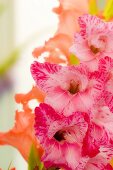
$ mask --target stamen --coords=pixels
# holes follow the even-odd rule
[[[65,140],[64,134],[67,132],[63,131],[59,130],[61,131],[57,131],[54,136],[55,139],[60,142],[63,140]]]
[[[93,53],[96,54],[100,51],[100,49],[95,47],[92,45],[91,44],[90,48]]]
[[[71,94],[75,94],[79,92],[79,83],[77,83],[73,80],[71,80],[69,89],[68,90]]]

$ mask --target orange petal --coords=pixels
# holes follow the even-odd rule
[[[51,38],[46,42],[45,42],[44,46],[36,48],[33,52],[34,57],[38,57],[44,53],[44,52],[48,52],[47,56],[45,57],[45,61],[48,61],[54,63],[69,63],[69,59],[70,55],[69,49],[72,44],[73,40],[74,33],[79,29],[77,20],[79,16],[83,14],[88,12],[88,0],[69,0],[59,0],[60,4],[58,8],[54,8],[53,11],[57,13],[59,16],[59,21],[58,28],[53,38]]]
[[[59,34],[55,36],[53,37],[55,38],[48,39],[50,40],[45,43],[45,47],[43,48],[42,53],[47,52],[49,52],[49,56],[45,57],[45,61],[48,61],[52,63],[66,63],[67,60],[69,60],[70,53],[69,52],[69,47],[71,46],[72,42],[69,36],[63,34]],[[35,58],[39,53],[39,48],[38,48],[34,50],[33,55],[35,55]]]
[[[32,144],[36,144],[34,145],[36,146],[38,151],[42,154],[42,149],[40,146],[39,142],[36,138],[34,132],[34,115],[32,109],[29,108],[28,102],[33,99],[38,99],[39,101],[43,101],[44,99],[44,95],[39,91],[38,91],[36,87],[32,87],[34,88],[28,93],[24,95],[25,94],[21,94],[16,96],[16,100],[17,102],[22,104],[23,106],[23,111],[16,111],[15,124],[15,126],[9,131],[5,133],[0,132],[0,145],[11,145],[16,148],[18,149],[25,159],[26,160],[28,160],[28,158]],[[38,106],[38,101],[37,104]]]
[[[17,94],[15,97],[16,102],[19,103],[23,103],[23,104],[33,99],[36,99],[40,102],[44,102],[45,95],[39,88],[34,86],[31,91],[26,94]]]

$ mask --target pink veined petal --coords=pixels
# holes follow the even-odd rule
[[[82,157],[79,163],[79,164],[75,170],[84,170],[85,167],[87,163],[90,158],[87,156],[86,157]]]
[[[113,144],[111,143],[107,145],[102,145],[104,146],[100,147],[100,153],[101,153],[103,157],[105,157],[108,162],[108,164],[113,157]]]
[[[105,28],[105,23],[99,18],[98,17],[87,14],[86,14],[82,16],[80,16],[78,22],[79,20],[79,23],[81,30],[80,32],[82,36],[87,36],[85,35],[91,36],[91,34],[95,31],[99,33],[103,32],[103,31]]]
[[[105,85],[104,84],[103,96],[106,104],[109,108],[112,113],[113,111],[113,90],[112,86],[113,82],[113,59],[110,59],[112,58],[106,56],[106,57],[100,60],[99,63],[99,68],[100,72],[102,72],[104,76],[103,75],[104,79],[104,83]]]
[[[83,169],[86,170],[108,170],[110,169],[106,169],[106,167],[108,163],[108,162],[102,155],[98,154],[98,155],[90,159],[89,160],[87,163],[85,168]]]
[[[113,132],[113,113],[111,112],[110,111],[108,107],[106,106],[99,106],[98,108],[98,106],[94,108],[93,109],[92,111],[94,115],[93,116],[93,121],[97,124],[102,126],[105,127],[106,130],[110,132],[110,135],[113,134],[112,130]],[[111,137],[112,139],[112,136]]]
[[[111,59],[111,58],[107,56],[99,60],[99,71],[102,72],[106,73],[107,72],[111,71],[111,70],[113,67],[113,59]]]
[[[85,170],[112,170],[113,168],[112,166],[111,168],[110,162],[113,156],[113,148],[112,144],[109,144],[109,142],[106,146],[106,144],[100,147],[99,151],[100,151],[96,156],[88,160],[87,164],[86,165]]]
[[[94,123],[91,124],[91,126],[90,124],[86,135],[83,142],[83,156],[89,156],[91,158],[95,156],[100,152],[99,150],[101,145],[103,145],[108,143],[108,139],[109,139],[108,135],[103,127],[99,126]]]
[[[65,157],[67,163],[69,168],[73,170],[79,165],[80,160],[81,156],[80,153],[80,149],[78,145],[72,144],[71,143],[68,147],[68,144],[66,144],[63,149],[62,152],[64,153]]]
[[[79,165],[77,170],[84,170],[82,169],[87,170],[111,170],[113,169],[111,165],[110,166],[110,161],[112,158],[113,153],[113,149],[112,145],[107,144],[109,145],[100,147],[102,149],[99,149],[100,152],[95,156],[91,158],[86,157],[82,157],[81,161],[82,161],[83,166]]]
[[[90,78],[91,80],[91,84],[93,84],[93,86],[91,90],[89,91],[91,96],[92,96],[92,100],[94,105],[100,103],[102,106],[104,102],[103,103],[104,98],[103,100],[104,96],[103,98],[103,92],[105,85],[105,78],[106,78],[104,74],[101,73],[103,72],[96,71],[92,73]],[[93,107],[95,106],[91,107],[91,110]]]
[[[47,63],[43,64],[38,62],[33,62],[35,63],[31,65],[31,72],[34,79],[36,83],[44,92],[48,92],[52,87],[53,85],[53,89],[57,81],[54,76],[54,74],[55,74],[60,70],[61,70],[62,67],[59,65]],[[51,81],[50,79],[51,77]]]
[[[106,104],[109,108],[112,113],[113,113],[113,94],[107,91],[104,91],[104,99]]]

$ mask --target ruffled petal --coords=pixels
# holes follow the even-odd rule
[[[108,135],[104,128],[95,124],[96,123],[92,123],[89,127],[86,135],[83,142],[83,155],[85,156],[89,156],[91,158],[95,156],[100,152],[99,150],[101,145],[104,145],[108,143],[109,139]]]
[[[60,6],[56,8],[55,7],[53,11],[58,14],[59,18],[59,24],[56,32],[54,36],[47,41],[45,42],[44,46],[36,48],[33,52],[33,54],[36,58],[37,57],[41,56],[44,52],[48,52],[48,53],[45,58],[45,61],[53,63],[66,63],[64,64],[70,63],[70,55],[69,48],[71,45],[73,41],[73,36],[75,31],[79,30],[79,26],[77,22],[78,17],[82,15],[83,14],[88,12],[88,1],[86,0],[84,0],[84,2],[81,0],[79,2],[76,0],[69,0],[71,1],[65,0],[59,0],[60,5],[58,5]]]
[[[45,93],[46,91],[46,93],[50,91],[55,87],[58,80],[56,78],[57,73],[61,70],[62,67],[59,65],[47,63],[43,64],[38,62],[33,62],[35,63],[31,65],[31,72],[34,79],[38,87],[39,86]]]
[[[18,149],[22,155],[25,159],[26,160],[28,160],[29,155],[32,144],[35,144],[36,148],[37,146],[37,150],[41,155],[42,153],[42,148],[40,147],[38,139],[36,139],[34,132],[34,117],[32,109],[30,109],[29,104],[28,104],[30,100],[34,99],[41,101],[45,100],[44,99],[44,96],[37,88],[33,87],[33,88],[29,93],[25,94],[20,94],[16,96],[16,99],[17,103],[21,103],[23,106],[23,111],[16,111],[15,124],[15,125],[12,129],[7,132],[0,132],[0,145],[10,145]],[[38,101],[37,102],[38,105]]]

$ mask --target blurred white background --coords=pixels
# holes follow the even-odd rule
[[[29,91],[33,85],[33,81],[29,71],[30,65],[34,59],[32,56],[32,52],[34,48],[35,48],[39,45],[43,44],[44,40],[47,40],[55,32],[58,20],[57,16],[52,12],[52,8],[59,5],[57,0],[4,0],[0,0],[0,2],[6,5],[8,9],[0,18],[0,26],[2,26],[0,29],[0,49],[2,49],[3,53],[0,53],[0,62],[5,58],[3,56],[7,55],[8,51],[10,51],[14,48],[30,40],[30,42],[22,53],[18,61],[10,72],[12,81],[14,82],[14,88],[4,94],[0,99],[0,130],[7,130],[14,125],[14,119],[15,109],[19,108],[15,103],[14,98],[14,94],[19,92],[24,93]],[[7,170],[7,168],[12,160],[12,165],[16,166],[16,170],[27,170],[27,165],[26,163],[17,150],[13,148],[8,146],[3,146],[5,147],[0,147],[0,166],[3,170]]]

